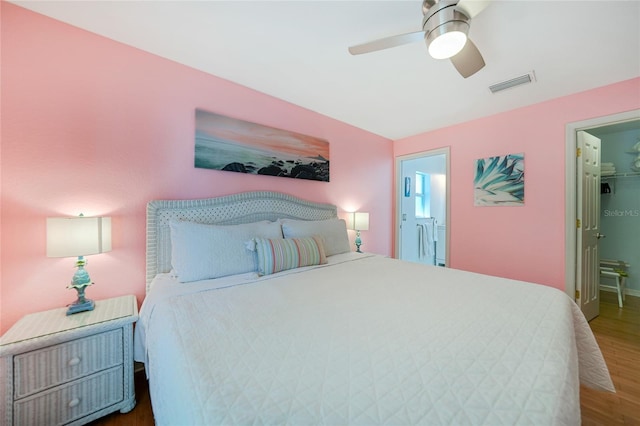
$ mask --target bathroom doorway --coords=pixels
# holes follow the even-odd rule
[[[449,235],[450,231],[449,210],[449,147],[403,156],[396,158],[396,201],[395,254],[397,258],[404,260],[432,265],[449,266]]]

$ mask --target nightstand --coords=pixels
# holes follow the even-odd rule
[[[96,301],[95,310],[66,316],[67,307],[27,315],[15,324],[0,340],[0,385],[1,425],[57,425],[62,424],[81,425],[118,410],[125,413],[133,409],[136,403],[135,398],[133,367],[133,325],[138,319],[137,301],[133,295]]]

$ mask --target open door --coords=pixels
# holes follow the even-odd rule
[[[583,131],[577,131],[577,140],[577,246],[579,253],[576,264],[576,275],[579,291],[577,298],[580,302],[581,309],[588,321],[599,315],[599,263],[598,240],[604,236],[600,232],[600,172],[601,140]]]

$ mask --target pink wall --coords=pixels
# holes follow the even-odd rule
[[[317,201],[333,203],[344,210],[361,209],[371,212],[371,231],[362,233],[368,251],[391,254],[392,181],[393,150],[391,141],[280,100],[42,16],[1,1],[2,70],[1,189],[1,332],[5,331],[25,313],[63,306],[73,300],[75,293],[65,288],[73,273],[73,260],[45,257],[45,217],[67,215],[111,215],[113,223],[113,252],[89,257],[88,268],[96,284],[86,291],[94,299],[133,293],[142,301],[145,283],[145,210],[148,200],[210,197],[252,190],[274,190]],[[194,144],[194,111],[196,107],[254,122],[327,139],[331,150],[331,183],[326,183],[198,169],[193,168]]]
[[[564,176],[565,124],[640,108],[640,78],[396,141],[393,147],[390,141],[288,103],[0,1],[2,48],[1,65],[0,226],[0,333],[5,331],[24,314],[65,305],[74,299],[74,292],[64,289],[73,272],[73,260],[45,257],[45,217],[63,215],[110,215],[113,219],[113,252],[89,258],[88,267],[96,284],[87,291],[95,299],[133,293],[141,300],[144,294],[145,206],[150,199],[210,197],[251,190],[275,190],[317,201],[334,203],[344,210],[362,209],[371,212],[371,231],[362,233],[366,250],[391,254],[393,157],[446,146],[451,146],[451,267],[531,281],[564,289]],[[196,107],[254,122],[324,138],[331,142],[331,183],[253,176],[193,168],[194,112]],[[474,207],[472,186],[474,159],[515,152],[525,152],[526,202],[524,207]]]
[[[394,157],[442,147],[450,146],[451,226],[450,265],[455,268],[545,284],[561,289],[565,289],[565,134],[566,124],[640,108],[640,78],[631,80],[553,100],[527,107],[406,138],[395,142]],[[473,188],[475,159],[511,153],[525,153],[525,205],[520,207],[474,207]]]

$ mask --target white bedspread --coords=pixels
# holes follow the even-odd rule
[[[378,256],[346,255],[341,262],[256,279],[250,275],[200,283],[176,284],[167,276],[161,277],[142,307],[136,333],[136,360],[147,362],[154,416],[158,425],[253,424],[314,424],[347,425],[395,424],[580,425],[579,382],[598,389],[614,391],[599,348],[580,310],[564,293],[553,288],[450,269],[403,262]]]

